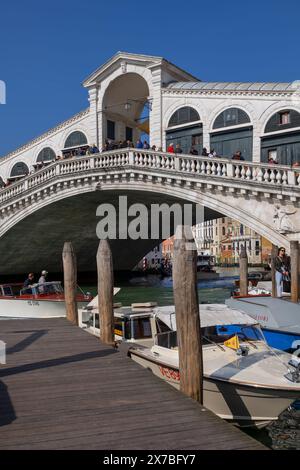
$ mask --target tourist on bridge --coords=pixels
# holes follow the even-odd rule
[[[233,160],[238,160],[243,161],[245,160],[241,153],[241,151],[236,151],[232,157]]]
[[[167,152],[170,153],[175,153],[174,144],[172,143],[171,142],[167,148]]]
[[[193,146],[191,146],[189,153],[191,155],[198,155],[198,153],[197,149]]]
[[[149,143],[145,140],[143,144],[143,149],[149,150],[150,148],[150,147]]]
[[[211,149],[208,155],[209,158],[213,158],[217,157],[217,152],[213,149]]]
[[[179,143],[177,143],[175,149],[175,153],[178,154],[182,153],[183,151]]]
[[[290,291],[290,258],[286,254],[285,247],[280,247],[278,250],[278,254],[275,260],[275,266],[276,274],[275,272],[276,285],[276,289],[277,297],[282,297],[283,291]]]
[[[137,150],[138,149],[143,149],[143,144],[141,140],[139,138],[136,145]]]
[[[98,148],[94,143],[93,146],[89,148],[90,153],[93,154],[99,153],[99,149]]]
[[[206,156],[207,157],[209,155],[207,150],[208,149],[204,147],[202,151],[201,156]]]
[[[276,155],[269,155],[268,158],[268,163],[271,164],[278,164],[277,158]]]

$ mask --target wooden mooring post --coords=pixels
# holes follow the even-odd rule
[[[173,284],[179,354],[180,390],[185,394],[203,404],[203,369],[202,346],[198,294],[197,287],[197,252],[191,229],[189,226],[178,226],[175,235],[173,267]]]
[[[248,295],[248,259],[247,255],[246,248],[247,247],[243,246],[241,248],[239,260],[240,274],[240,296],[244,296]]]
[[[97,255],[98,288],[98,304],[100,328],[100,339],[104,344],[114,345],[114,323],[113,300],[113,290],[114,286],[113,271],[113,266],[112,255],[109,243],[107,240],[101,240],[99,244]]]
[[[291,241],[290,243],[290,247],[291,269],[291,301],[297,303],[298,303],[299,297],[299,242],[297,241]]]
[[[278,254],[278,246],[272,244],[271,259],[271,271],[272,289],[272,297],[277,297],[276,275],[275,262],[276,258]]]
[[[76,256],[71,242],[65,242],[64,245],[62,255],[63,262],[64,280],[64,291],[66,310],[66,315],[68,320],[75,325],[78,325],[78,312],[76,299],[77,293],[77,267]]]

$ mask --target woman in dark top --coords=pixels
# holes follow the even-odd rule
[[[282,297],[283,289],[283,284],[285,281],[288,282],[290,281],[289,270],[290,272],[290,260],[288,256],[287,257],[285,249],[284,247],[280,247],[278,251],[278,255],[275,259],[275,265],[276,275],[275,273],[276,281],[276,285],[277,297]]]

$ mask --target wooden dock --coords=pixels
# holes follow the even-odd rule
[[[264,446],[204,408],[129,359],[124,352],[101,344],[99,340],[63,319],[37,320],[12,320],[0,322],[0,339],[7,344],[7,365],[0,365],[0,449],[135,449],[181,449],[264,449]]]

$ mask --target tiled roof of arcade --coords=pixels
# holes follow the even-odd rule
[[[204,82],[198,81],[196,82],[172,82],[166,86],[167,89],[178,90],[221,91],[245,91],[276,92],[295,91],[299,86],[299,82],[240,82]]]

